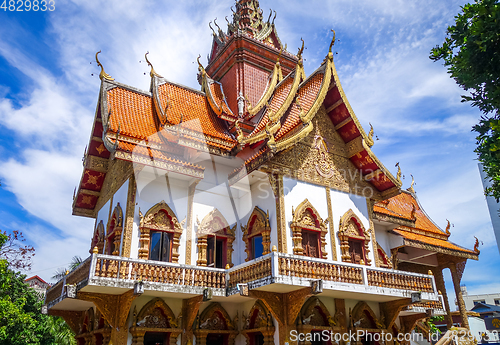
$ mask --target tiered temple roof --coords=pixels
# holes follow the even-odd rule
[[[213,45],[208,65],[205,69],[198,60],[201,91],[171,82],[156,73],[146,55],[146,59],[151,68],[151,89],[147,92],[119,83],[105,73],[101,63],[101,87],[92,136],[85,156],[83,176],[74,199],[73,214],[93,216],[108,173],[110,155],[119,160],[153,166],[198,178],[203,178],[204,168],[191,162],[189,153],[194,149],[221,156],[236,156],[244,163],[229,176],[230,181],[236,181],[263,165],[274,156],[292,148],[312,131],[314,118],[322,108],[331,121],[331,125],[343,140],[349,161],[378,192],[381,199],[391,198],[376,204],[374,210],[377,216],[402,224],[393,232],[402,236],[409,245],[417,243],[446,248],[472,255],[476,252],[462,248],[447,241],[449,234],[438,228],[422,210],[413,193],[401,191],[400,171],[395,178],[370,150],[373,144],[373,128],[367,135],[362,127],[347,100],[334,65],[332,47],[335,41],[335,33],[323,63],[307,78],[303,66],[304,41],[297,55],[289,53],[279,39],[273,22],[263,20],[263,15],[257,0],[241,0],[236,2],[236,10],[225,34],[220,28],[213,35]]]

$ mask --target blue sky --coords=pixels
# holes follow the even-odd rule
[[[107,72],[120,82],[148,90],[150,81],[143,54],[148,51],[157,71],[168,79],[196,88],[196,56],[206,57],[211,45],[211,32],[207,23],[217,17],[220,25],[228,15],[234,0],[202,1],[99,1],[77,0],[61,2],[56,0],[54,12],[12,12],[0,10],[0,198],[0,230],[22,230],[37,251],[31,273],[49,279],[56,269],[69,263],[73,255],[87,256],[94,220],[71,216],[72,193],[82,173],[81,159],[89,137],[99,91],[98,69],[93,59],[96,51],[103,50],[100,58]],[[476,235],[483,243],[479,262],[468,262],[463,279],[470,293],[494,292],[500,285],[499,256],[484,197],[474,152],[475,138],[470,129],[480,116],[478,111],[459,101],[462,92],[448,76],[443,66],[428,59],[430,49],[444,40],[446,28],[460,8],[462,1],[400,0],[310,0],[307,5],[301,0],[262,1],[260,3],[266,19],[270,8],[277,11],[276,26],[281,39],[294,54],[304,38],[307,49],[304,53],[306,73],[310,73],[319,66],[327,52],[332,28],[337,32],[335,63],[343,86],[350,103],[366,130],[372,124],[379,139],[373,148],[374,152],[392,172],[396,172],[395,163],[399,161],[405,176],[405,189],[411,183],[410,173],[415,177],[417,194],[424,208],[437,224],[444,228],[448,218],[453,223],[451,240],[472,249]],[[454,295],[448,271],[448,293]]]

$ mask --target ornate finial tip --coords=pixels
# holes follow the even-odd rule
[[[230,269],[230,268],[229,264],[226,264],[225,269]]]
[[[272,247],[272,251],[275,252],[277,252],[277,248],[274,244]]]
[[[330,44],[329,51],[329,53],[332,53],[332,48],[335,42],[336,36],[335,30],[331,29],[332,33],[333,31],[333,36],[332,40]],[[333,57],[333,54],[332,55]]]
[[[105,72],[103,66],[100,62],[98,58],[98,54],[101,53],[101,50],[96,53],[95,57],[97,65],[101,68],[101,72],[100,72],[99,76],[101,80],[105,79],[111,81],[115,80],[110,75]]]
[[[96,246],[94,246],[92,253],[94,254],[98,254],[98,247]]]

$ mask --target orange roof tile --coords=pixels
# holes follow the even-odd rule
[[[215,138],[221,139],[229,144],[236,145],[236,141],[226,130],[219,121],[220,121],[213,112],[204,94],[195,92],[177,85],[168,82],[158,87],[159,91],[161,105],[166,111],[167,120],[173,125],[178,125],[182,117],[183,126],[190,126],[184,122],[195,120],[199,120],[200,127],[194,123],[190,129],[200,132]]]
[[[406,239],[413,241],[417,241],[424,244],[428,244],[433,246],[445,248],[458,251],[469,253],[475,253],[474,251],[464,248],[446,240],[439,239],[430,237],[423,235],[410,232],[399,229],[395,229],[394,232],[402,236]]]
[[[155,122],[152,97],[120,87],[115,87],[107,92],[108,111],[110,112],[110,120],[109,124],[111,131],[116,133],[120,128],[120,134],[139,139],[147,139],[153,135],[158,131]]]
[[[406,219],[413,222],[412,215],[413,207],[415,207],[415,228],[421,230],[442,235],[447,234],[442,230],[426,215],[425,211],[421,208],[417,199],[410,192],[402,191],[401,193],[383,202],[377,202],[374,206],[374,211],[385,215]]]
[[[210,84],[209,88],[215,104],[219,111],[221,111],[229,115],[234,117],[234,115],[230,108],[228,106],[225,99],[221,84],[216,82],[214,82]],[[222,110],[221,107],[221,103],[222,105]]]
[[[159,86],[159,90],[161,106],[165,109],[168,122],[172,125],[179,125],[182,117],[182,127],[203,134],[207,145],[214,146],[225,150],[229,150],[236,145],[236,141],[219,122],[209,105],[203,93],[198,93],[176,85],[167,83]],[[159,128],[155,119],[153,101],[151,97],[122,87],[115,87],[107,92],[108,109],[110,113],[109,130],[115,134],[120,129],[120,135],[159,144],[163,143],[158,134]]]
[[[259,122],[252,133],[247,137],[250,137],[264,130],[266,125],[269,121],[268,113],[269,115],[270,111],[276,113],[285,101],[287,97],[291,90],[293,84],[294,78],[294,73],[290,73],[277,87],[273,94],[271,101],[269,102],[269,106],[265,111]]]
[[[318,95],[323,79],[324,73],[317,73],[302,84],[297,93],[298,100],[304,114],[307,113],[312,106]],[[278,140],[282,138],[289,133],[300,124],[303,123],[299,117],[300,110],[296,103],[294,102],[287,111],[286,119],[279,130],[274,137]]]
[[[166,155],[164,151],[153,148],[126,142],[119,141],[117,149],[121,151],[129,153],[140,156],[147,157],[151,159],[166,162],[173,163],[180,166],[184,166],[199,170],[204,170],[204,167],[184,161],[180,159],[176,158],[170,154]]]

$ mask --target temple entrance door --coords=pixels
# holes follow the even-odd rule
[[[144,336],[144,345],[168,345],[169,343],[169,333],[161,332],[147,332]]]
[[[227,335],[212,333],[211,333],[207,335],[206,341],[206,345],[227,345],[228,336]]]

